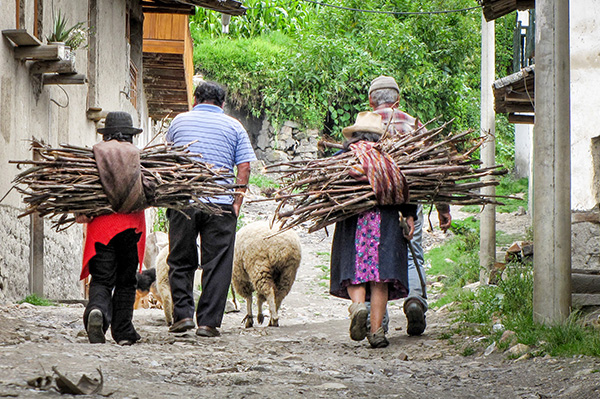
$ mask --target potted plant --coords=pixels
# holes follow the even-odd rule
[[[86,42],[89,31],[85,26],[84,22],[79,22],[68,28],[68,19],[62,15],[60,11],[59,11],[54,21],[53,30],[50,35],[45,38],[49,44],[60,43],[64,43],[66,48],[67,58],[73,57],[75,50],[80,47]]]

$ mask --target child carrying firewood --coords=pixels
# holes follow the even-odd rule
[[[85,242],[81,280],[91,275],[89,290],[89,302],[84,312],[83,319],[90,343],[106,343],[105,333],[110,326],[113,339],[120,345],[131,345],[141,338],[135,329],[132,322],[134,302],[136,295],[136,274],[143,261],[146,228],[144,210],[148,206],[142,179],[140,164],[140,152],[133,144],[133,136],[140,133],[142,129],[134,128],[130,114],[123,112],[109,112],[105,120],[105,127],[97,130],[103,135],[103,141],[93,147],[94,156],[103,189],[114,213],[92,217],[81,214],[75,216],[77,223],[86,223],[87,230]]]

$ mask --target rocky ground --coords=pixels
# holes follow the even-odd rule
[[[427,312],[428,328],[422,337],[410,337],[405,333],[406,321],[401,310],[402,301],[391,303],[390,347],[372,350],[366,342],[351,342],[348,333],[347,302],[328,296],[327,268],[331,237],[321,231],[310,236],[300,231],[303,248],[303,260],[292,292],[283,302],[279,328],[258,326],[246,330],[242,322],[244,312],[227,312],[219,338],[199,338],[192,333],[168,334],[161,309],[135,310],[134,322],[143,340],[132,347],[120,347],[110,340],[104,345],[88,345],[82,322],[83,304],[44,307],[10,304],[0,306],[0,397],[37,398],[67,396],[55,390],[56,382],[44,377],[55,376],[53,368],[76,384],[83,374],[98,379],[100,369],[104,378],[101,393],[86,397],[141,398],[260,398],[302,397],[309,398],[349,397],[354,398],[600,398],[600,362],[594,358],[533,358],[526,356],[516,359],[498,351],[486,354],[480,337],[458,336],[447,339],[452,318],[445,308]],[[245,204],[245,222],[268,216],[270,209],[264,203]],[[501,217],[498,221],[498,230],[525,230],[527,217]],[[445,239],[441,232],[426,233],[426,242],[429,247]],[[461,341],[479,349],[467,357],[461,354]],[[38,385],[48,384],[47,390],[29,386],[28,381],[37,378]]]

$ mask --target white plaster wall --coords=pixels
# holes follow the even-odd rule
[[[30,145],[26,140],[34,137],[55,146],[61,143],[90,146],[102,139],[96,132],[96,124],[86,117],[87,106],[97,106],[106,111],[123,110],[131,113],[137,126],[144,128],[148,125],[146,108],[142,106],[143,96],[138,100],[139,114],[121,91],[128,87],[129,77],[125,35],[125,12],[127,2],[139,13],[142,9],[137,0],[98,0],[99,23],[93,28],[99,36],[98,47],[99,66],[97,76],[98,93],[94,104],[88,104],[88,94],[89,84],[50,86],[38,86],[29,73],[30,62],[14,60],[12,45],[4,37],[0,37],[0,164],[2,168],[0,175],[0,198],[9,190],[13,178],[20,171],[8,161],[31,159]],[[14,189],[0,204],[0,302],[19,300],[29,293],[29,217],[17,218],[24,208],[21,197]],[[81,285],[78,279],[81,266],[82,248],[82,226],[74,226],[62,232],[52,230],[48,221],[45,225],[44,258],[44,296],[54,299],[70,299],[81,298]],[[60,10],[69,18],[69,24],[88,20],[88,1],[55,0],[44,2],[44,37],[51,31],[53,14]],[[16,28],[16,0],[1,0],[0,30]],[[76,68],[78,72],[88,76],[88,49],[79,49],[76,53]],[[26,0],[25,28],[33,33],[33,0]],[[140,93],[143,93],[140,65]]]
[[[592,154],[592,138],[600,135],[600,30],[600,1],[570,1],[570,31],[571,103],[571,119],[572,209],[580,211],[589,210],[597,206],[594,180],[599,175],[594,173]]]
[[[532,137],[533,125],[525,124],[515,124],[515,176],[518,178],[530,177],[530,173],[532,154]]]

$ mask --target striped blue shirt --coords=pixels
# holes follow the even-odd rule
[[[232,172],[235,165],[256,160],[255,155],[248,134],[240,122],[224,113],[223,109],[215,105],[207,104],[198,104],[191,111],[180,114],[173,119],[166,136],[167,141],[179,146],[198,140],[189,147],[190,152],[202,154],[202,161],[213,165],[217,168],[224,168]],[[233,197],[229,196],[225,198],[219,198],[210,202],[230,204],[233,202]]]

